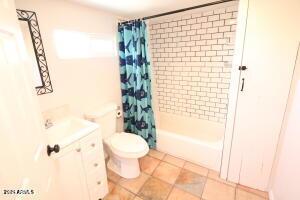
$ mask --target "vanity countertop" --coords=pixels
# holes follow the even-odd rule
[[[100,127],[99,126],[99,125],[95,123],[82,119],[75,117],[67,117],[57,122],[51,127],[47,129],[46,128],[47,139],[48,137],[48,142],[50,146],[55,146],[53,145],[57,144],[62,148],[63,148],[77,141],[93,132]]]

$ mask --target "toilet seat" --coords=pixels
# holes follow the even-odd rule
[[[127,133],[123,132],[121,133],[117,133],[111,136],[108,141],[113,152],[117,155],[121,157],[128,158],[138,158],[143,156],[147,154],[149,150],[148,144],[146,142],[141,136],[130,133]]]

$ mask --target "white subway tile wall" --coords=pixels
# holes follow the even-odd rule
[[[226,118],[228,99],[228,91],[229,87],[232,58],[234,51],[234,44],[236,24],[237,6],[230,6],[200,13],[186,15],[170,20],[152,22],[149,27],[154,77],[156,84],[156,90],[158,99],[159,111],[186,116],[224,123]]]

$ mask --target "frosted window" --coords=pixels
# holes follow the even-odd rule
[[[115,38],[102,36],[95,34],[81,32],[71,31],[60,30],[56,30],[54,33],[54,40],[58,57],[62,59],[90,58],[103,57],[111,57],[116,55]]]

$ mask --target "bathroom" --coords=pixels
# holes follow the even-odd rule
[[[112,0],[0,0],[0,110],[0,134],[1,158],[0,177],[0,199],[11,199],[138,200],[266,200],[300,200],[298,186],[300,161],[299,156],[299,96],[300,62],[299,57],[300,29],[297,25],[300,19],[300,2],[296,0],[261,1],[257,0],[202,0],[130,1]]]

